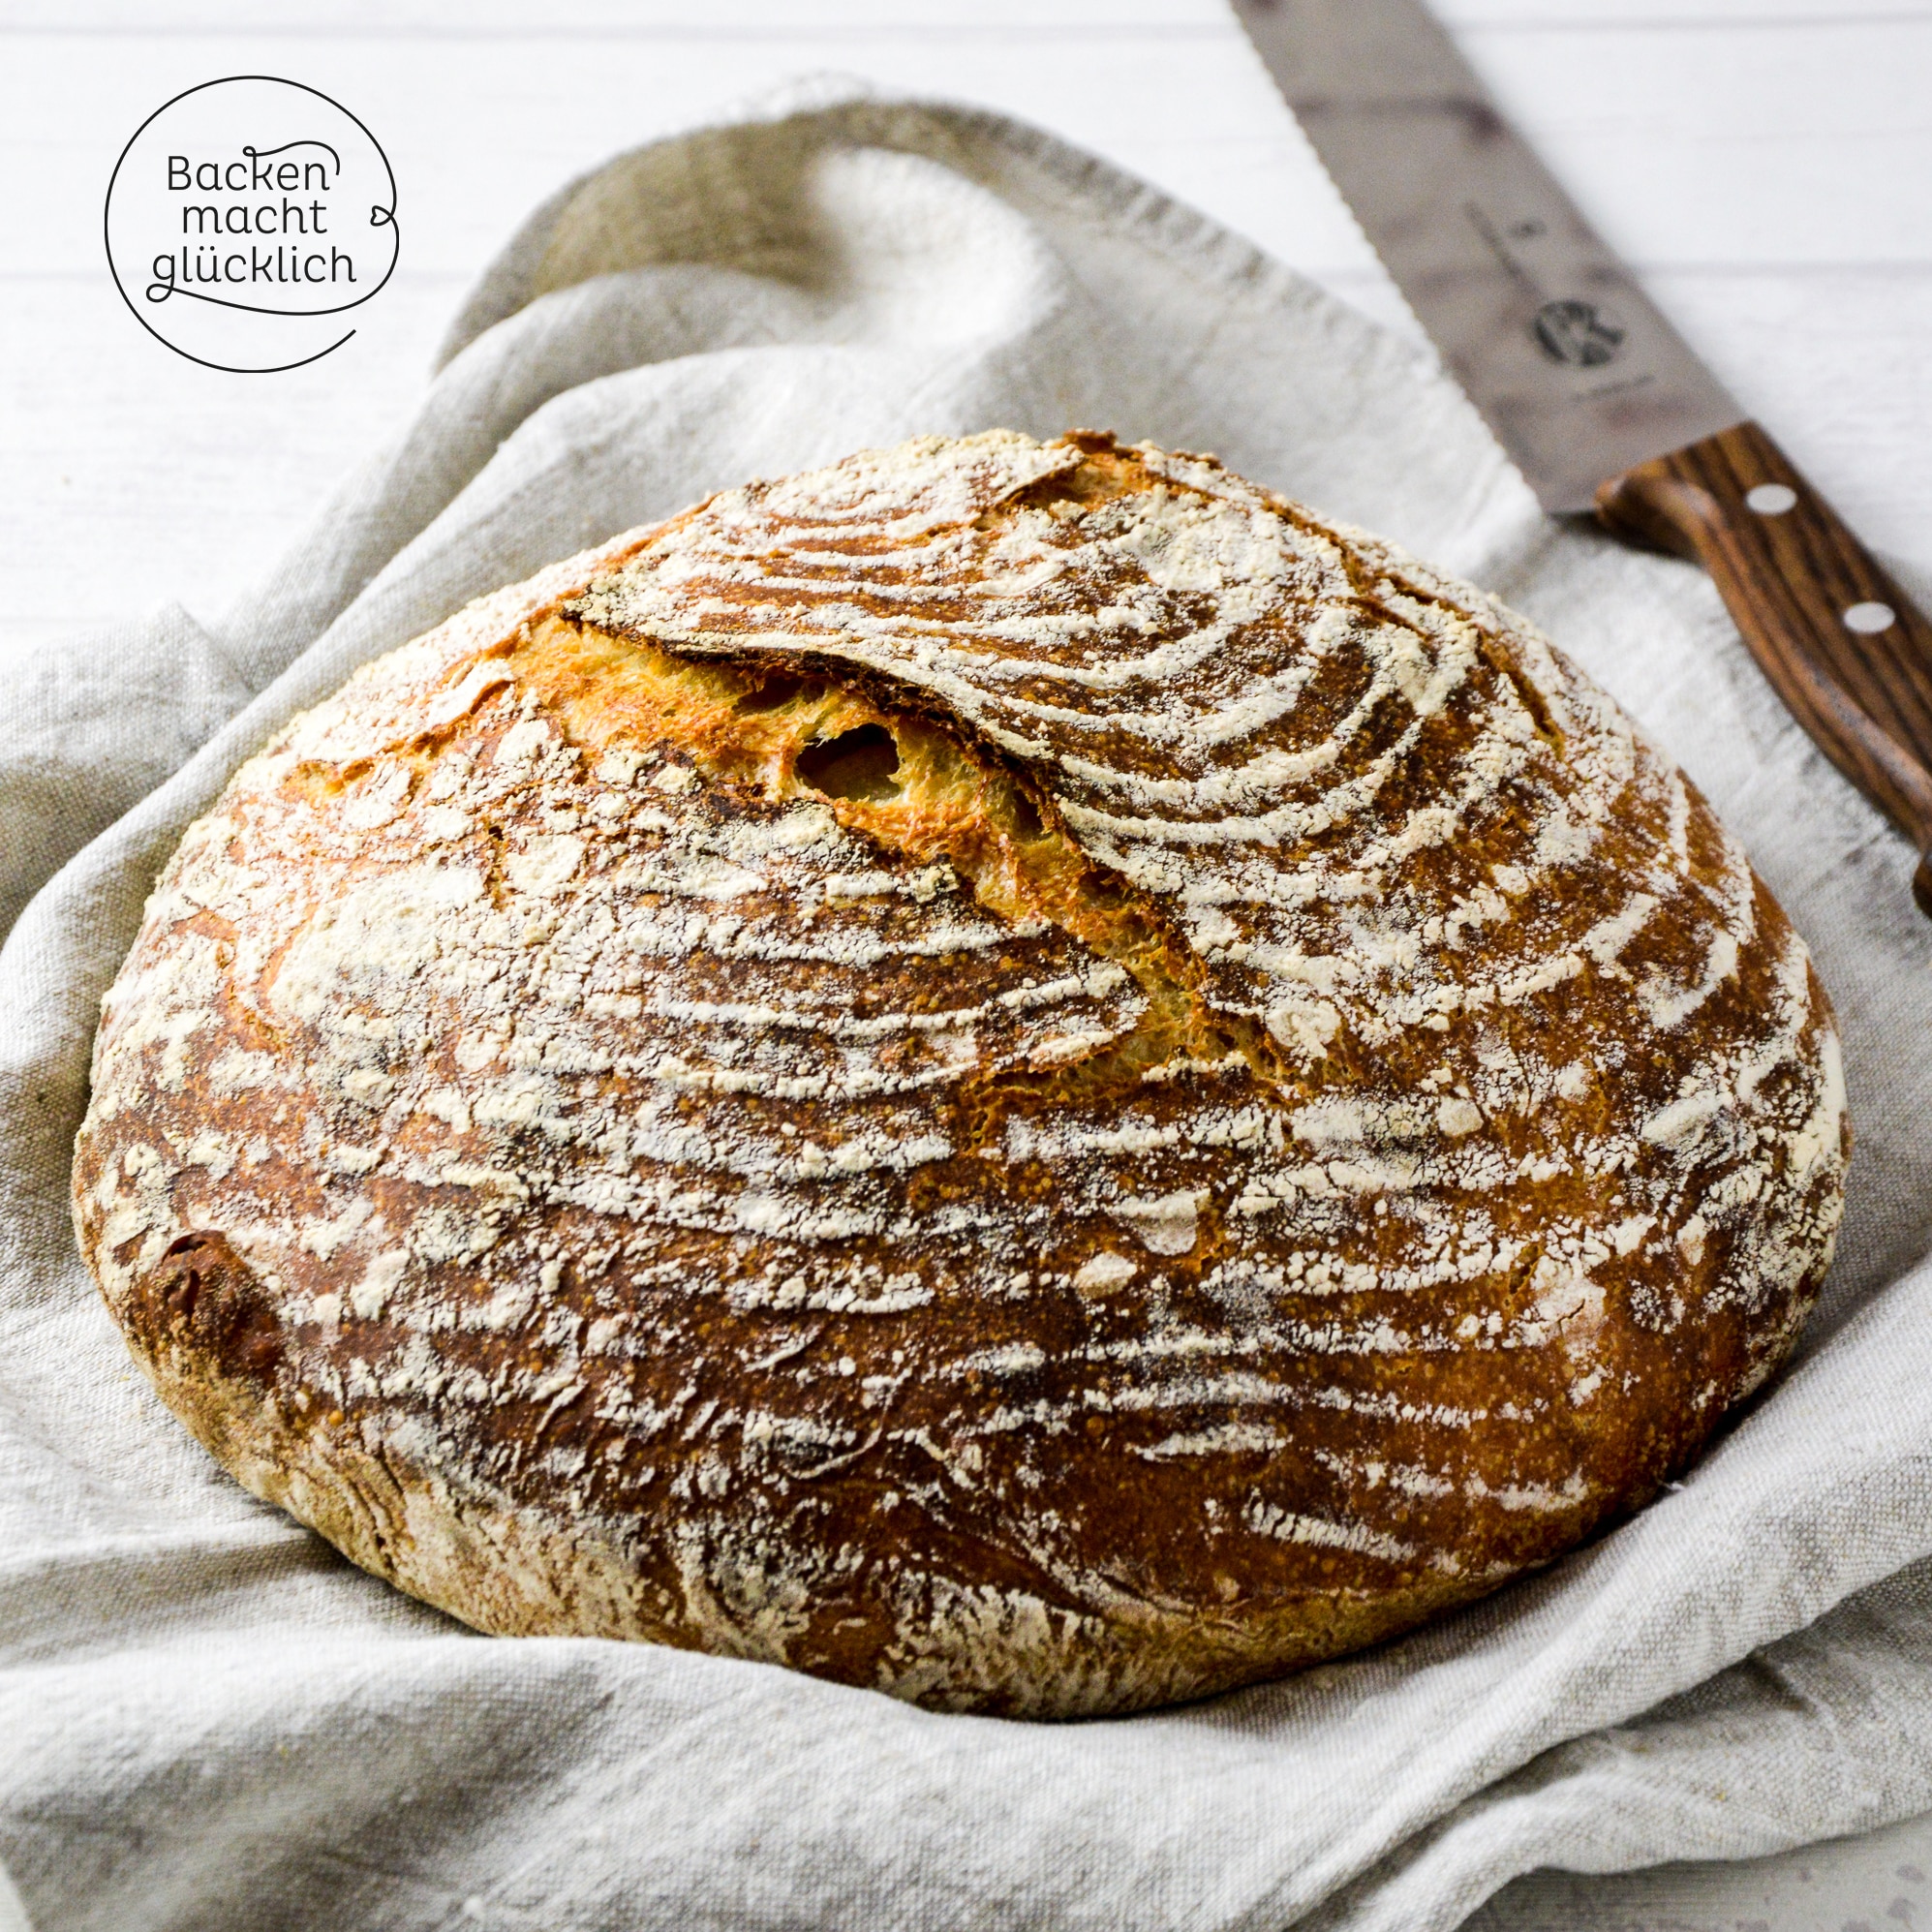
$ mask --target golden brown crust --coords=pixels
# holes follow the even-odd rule
[[[1074,1716],[1202,1695],[1370,1642],[1555,1555],[1646,1499],[1785,1353],[1828,1264],[1849,1144],[1829,1008],[1786,920],[1698,796],[1604,697],[1500,606],[1189,456],[1002,435],[923,443],[726,496],[490,600],[367,669],[246,765],[170,864],[105,1013],[74,1182],[82,1249],[161,1392],[230,1468],[372,1569],[485,1629],[644,1638],[776,1661],[939,1705]]]

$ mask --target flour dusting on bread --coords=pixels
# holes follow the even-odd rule
[[[1376,1640],[1547,1560],[1646,1500],[1785,1355],[1829,1264],[1849,1139],[1835,1030],[1801,942],[1703,802],[1604,693],[1495,601],[1196,458],[1080,433],[1048,445],[1002,432],[920,442],[730,493],[498,595],[369,666],[248,762],[169,865],[105,1011],[74,1184],[82,1246],[161,1392],[233,1472],[372,1569],[485,1629],[643,1638],[782,1663],[939,1705],[1057,1716],[1127,1709],[1248,1682]]]

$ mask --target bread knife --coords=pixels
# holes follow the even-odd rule
[[[1618,537],[1688,557],[1710,573],[1754,658],[1800,724],[1840,770],[1911,839],[1920,858],[1912,885],[1919,908],[1932,918],[1932,626],[1760,425],[1745,416],[1510,126],[1423,0],[1232,0],[1239,18],[1339,190],[1446,363],[1549,513],[1593,513]]]

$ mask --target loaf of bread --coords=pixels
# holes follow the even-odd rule
[[[246,764],[168,865],[104,1011],[73,1193],[82,1251],[161,1395],[230,1472],[370,1570],[482,1630],[646,1640],[777,1663],[937,1706],[1040,1717],[1116,1712],[1223,1690],[1373,1642],[1544,1563],[1644,1504],[1785,1355],[1829,1263],[1850,1140],[1832,1018],[1802,943],[1700,796],[1604,693],[1495,601],[1189,454],[1000,432],[915,443],[724,495],[484,600],[360,672]]]

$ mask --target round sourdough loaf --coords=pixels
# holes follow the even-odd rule
[[[1828,1265],[1849,1142],[1833,1022],[1801,942],[1703,802],[1607,696],[1496,602],[1188,454],[998,433],[917,442],[713,500],[485,600],[363,670],[244,766],[168,866],[103,1015],[74,1192],[81,1247],[161,1395],[230,1471],[371,1570],[486,1631],[637,1638],[775,1662],[935,1705],[1042,1717],[1122,1711],[1256,1680],[1373,1641],[1549,1559],[1646,1501],[1785,1354]]]

